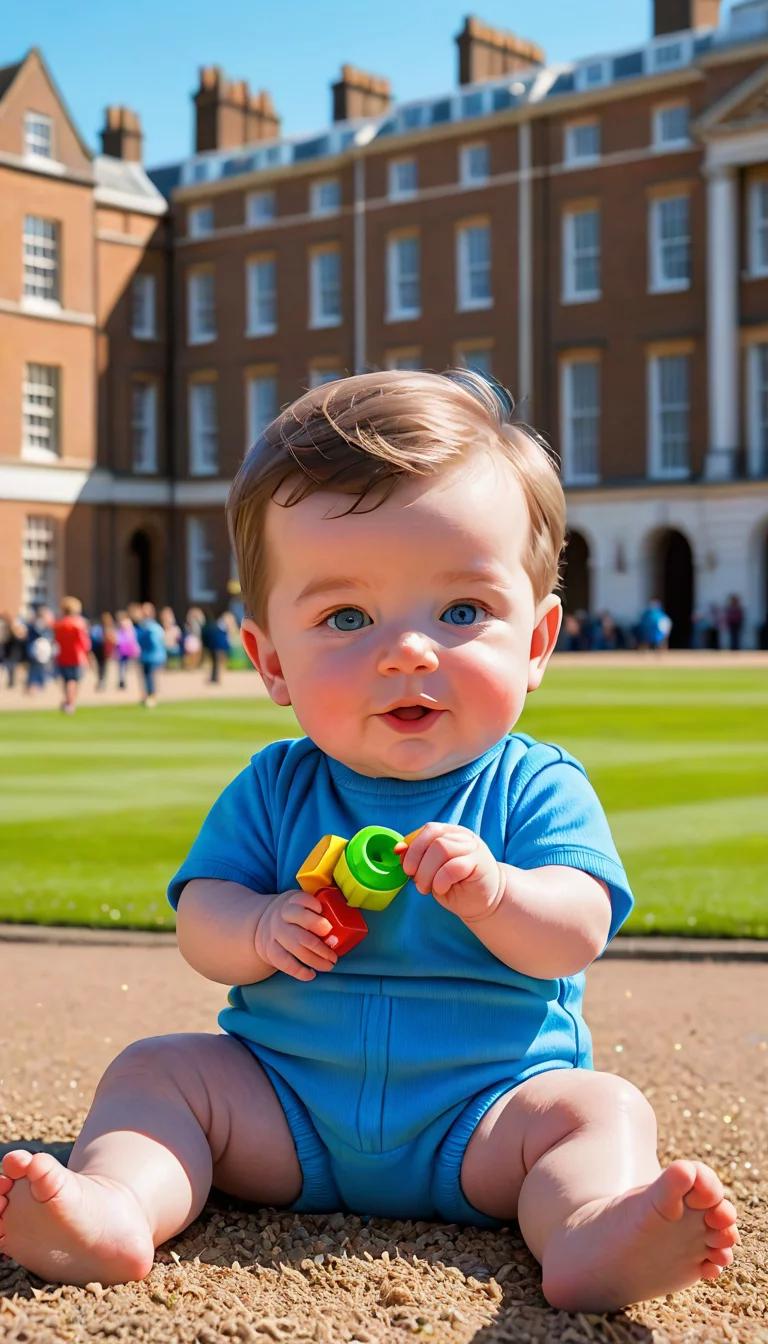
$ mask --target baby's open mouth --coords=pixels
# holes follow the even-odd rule
[[[425,706],[415,705],[413,706],[401,706],[390,711],[390,713],[402,720],[413,720],[421,718],[432,712]]]
[[[403,733],[426,733],[442,716],[443,710],[423,705],[404,705],[394,707],[378,716],[396,732]]]

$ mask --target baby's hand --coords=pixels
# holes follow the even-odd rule
[[[503,875],[499,864],[483,841],[470,830],[462,826],[432,822],[425,825],[410,838],[394,848],[400,856],[403,869],[422,893],[431,893],[439,904],[465,921],[477,920],[491,913],[501,900],[504,886]]]
[[[332,925],[321,913],[322,907],[316,897],[301,890],[292,890],[276,895],[261,915],[257,926],[254,944],[257,955],[268,964],[300,980],[312,980],[317,971],[330,971],[338,960],[336,953],[321,940],[331,931]]]

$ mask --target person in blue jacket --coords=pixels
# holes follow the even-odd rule
[[[733,1259],[736,1214],[715,1171],[699,1160],[657,1161],[655,1113],[641,1091],[612,1071],[595,1069],[583,1005],[585,972],[627,918],[633,898],[603,810],[582,766],[564,749],[515,729],[528,697],[541,683],[559,632],[558,564],[565,531],[565,501],[555,467],[537,435],[511,420],[511,398],[475,373],[434,374],[396,370],[353,376],[306,392],[259,435],[233,483],[227,510],[246,606],[242,641],[275,704],[292,708],[305,735],[264,745],[217,799],[169,888],[182,955],[202,976],[232,987],[218,1020],[223,1032],[173,1034],[134,1043],[109,1066],[65,1170],[51,1154],[9,1153],[1,1166],[9,1184],[2,1250],[44,1278],[107,1284],[148,1275],[156,1247],[200,1214],[212,1186],[250,1201],[307,1213],[340,1209],[368,1216],[441,1220],[498,1228],[513,1219],[542,1267],[543,1294],[554,1308],[601,1313],[716,1277]],[[368,934],[341,957],[334,951],[320,898],[300,886],[297,875],[324,836],[352,841],[365,826],[390,828],[406,882],[386,908],[367,910]]]
[[[136,605],[131,614],[134,620],[136,637],[139,647],[139,661],[142,673],[144,689],[142,703],[147,708],[152,708],[156,705],[157,691],[157,671],[167,663],[167,653],[164,630],[156,618],[156,610],[151,602]]]

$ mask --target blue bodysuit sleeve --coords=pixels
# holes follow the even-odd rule
[[[514,803],[508,821],[504,861],[525,870],[554,864],[577,868],[605,882],[611,892],[612,916],[607,942],[611,940],[629,915],[634,903],[627,876],[617,852],[603,808],[581,765],[574,759],[555,748],[548,751],[557,753],[557,759],[550,759],[527,780]]]
[[[277,884],[273,830],[269,802],[269,787],[267,750],[254,757],[251,762],[227,787],[209,811],[187,857],[170,882],[167,893],[174,910],[185,884],[195,878],[210,878],[234,881],[263,894],[275,893]]]

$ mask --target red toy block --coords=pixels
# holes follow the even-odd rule
[[[349,906],[340,890],[334,886],[322,888],[313,894],[321,903],[323,916],[329,920],[333,927],[323,941],[340,956],[345,954],[365,938],[368,932],[368,927],[359,909]]]

